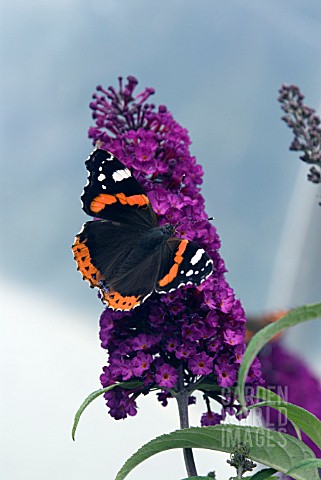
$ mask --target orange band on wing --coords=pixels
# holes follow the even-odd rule
[[[110,205],[115,203],[118,201],[123,205],[127,205],[134,206],[132,205],[143,206],[148,205],[149,201],[147,196],[143,194],[128,196],[122,193],[113,195],[107,194],[101,194],[94,198],[90,204],[90,208],[92,212],[97,213],[104,209],[106,205]]]
[[[109,205],[117,202],[117,200],[114,195],[104,194],[100,194],[99,196],[95,197],[93,201],[91,202],[90,207],[91,210],[96,213],[100,212],[107,205]]]
[[[139,305],[140,305],[141,301],[139,300],[141,296],[123,296],[116,292],[102,292],[103,294],[102,300],[110,307],[116,310],[128,311],[134,308]]]
[[[72,247],[73,252],[75,260],[78,265],[78,269],[82,274],[84,279],[88,281],[92,287],[98,287],[101,276],[99,272],[96,268],[92,263],[88,247],[82,242],[80,242],[79,237],[76,237],[75,243]]]
[[[182,256],[186,249],[188,242],[188,240],[182,240],[180,243],[178,248],[174,259],[175,263],[181,264],[183,260],[183,258]]]
[[[182,240],[179,245],[174,258],[174,265],[171,267],[169,272],[158,282],[159,286],[163,287],[167,285],[174,280],[175,277],[177,276],[178,272],[179,265],[183,262],[183,253],[185,252],[188,242],[188,240]]]
[[[117,194],[116,195],[116,196],[120,202],[120,203],[124,205],[127,204],[131,206],[136,205],[141,206],[148,205],[149,203],[148,197],[146,195],[142,194],[135,195],[129,196],[128,197],[121,193]]]

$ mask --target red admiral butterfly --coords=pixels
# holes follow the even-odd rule
[[[89,157],[85,163],[90,177],[82,195],[83,209],[86,213],[99,219],[85,223],[82,230],[76,237],[72,250],[80,271],[91,287],[99,287],[103,302],[109,307],[116,310],[127,311],[136,307],[155,291],[159,293],[167,293],[187,284],[198,285],[212,273],[213,262],[206,252],[195,244],[187,240],[173,237],[176,228],[169,224],[160,227],[155,213],[144,190],[128,169],[110,152],[97,148]]]

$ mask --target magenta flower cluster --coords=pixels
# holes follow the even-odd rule
[[[158,400],[165,406],[178,388],[185,388],[191,393],[197,389],[202,391],[207,402],[207,413],[202,416],[202,425],[219,423],[227,411],[231,414],[238,412],[238,407],[222,398],[219,387],[232,387],[236,381],[238,368],[244,352],[245,314],[241,304],[224,278],[225,266],[219,254],[220,241],[215,228],[208,219],[204,206],[204,199],[200,193],[203,171],[189,151],[190,141],[187,130],[177,123],[166,107],[162,105],[157,108],[148,100],[155,90],[146,87],[141,93],[133,94],[138,81],[130,75],[125,83],[119,78],[119,89],[98,87],[90,105],[96,125],[89,129],[89,136],[114,154],[130,169],[146,191],[161,224],[178,224],[176,235],[195,242],[206,250],[214,261],[214,273],[199,287],[187,286],[165,295],[154,294],[140,307],[130,312],[123,313],[105,309],[100,320],[100,335],[102,347],[108,351],[108,364],[104,367],[101,382],[104,387],[119,382],[136,380],[140,382],[135,388],[129,389],[118,387],[104,394],[110,414],[117,420],[137,413],[136,398],[158,388]],[[261,382],[260,364],[257,360],[252,366],[248,379],[249,384],[255,386]],[[216,400],[221,406],[221,413],[212,413],[208,398]],[[190,403],[195,402],[194,398],[190,396]]]
[[[321,420],[321,385],[316,376],[302,360],[295,354],[288,351],[279,341],[270,343],[260,354],[260,359],[262,366],[263,375],[269,388],[273,390],[286,401],[302,407],[315,415]],[[292,424],[279,414],[277,410],[269,408],[262,409],[264,417],[268,427],[296,436],[296,433]],[[321,457],[321,451],[303,431],[302,434],[302,439],[314,452],[317,457]]]
[[[316,184],[321,183],[321,120],[314,110],[303,103],[304,96],[296,85],[282,85],[279,91],[279,97],[278,99],[285,114],[281,119],[293,130],[294,138],[290,146],[290,150],[303,152],[300,159],[312,166],[308,175],[308,180]]]

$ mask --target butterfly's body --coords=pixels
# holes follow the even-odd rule
[[[148,231],[147,231],[142,240],[141,245],[146,255],[153,253],[153,252],[167,241],[173,234],[175,230],[173,226],[169,224],[165,224],[167,225],[152,228]]]
[[[212,261],[205,251],[189,241],[174,237],[175,227],[169,224],[159,226],[156,215],[150,204],[147,195],[125,166],[106,150],[96,149],[86,162],[90,175],[82,197],[84,212],[100,218],[84,225],[83,230],[77,235],[73,249],[78,268],[91,286],[99,288],[104,302],[111,308],[119,310],[130,310],[141,304],[154,290],[160,293],[166,293],[189,283],[197,285],[212,273]]]

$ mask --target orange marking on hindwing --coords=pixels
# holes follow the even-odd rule
[[[101,276],[99,272],[96,268],[92,263],[88,247],[86,246],[84,242],[80,242],[79,237],[76,237],[75,243],[72,247],[73,252],[75,260],[78,265],[78,269],[82,274],[84,279],[88,281],[92,287],[98,287]]]
[[[141,301],[139,300],[141,296],[123,296],[117,292],[102,292],[102,296],[103,294],[102,300],[110,307],[116,310],[120,310],[125,311],[130,310],[134,308],[139,305],[140,305]]]
[[[182,240],[179,245],[174,258],[174,264],[170,269],[170,270],[158,283],[160,287],[163,287],[167,285],[174,280],[175,277],[177,276],[178,272],[179,265],[183,262],[183,254],[187,248],[188,240]]]

